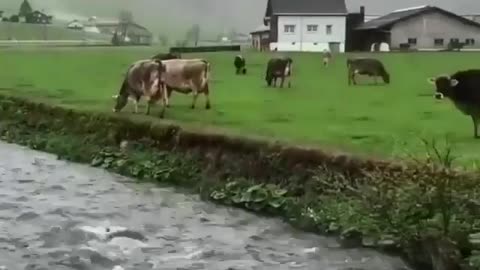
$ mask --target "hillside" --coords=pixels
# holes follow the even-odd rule
[[[82,31],[72,30],[59,25],[46,25],[30,24],[20,23],[0,22],[0,40],[7,40],[10,38],[18,40],[45,40],[43,39],[52,40],[81,40],[85,39],[98,40],[110,40],[111,36],[102,34],[90,33],[86,33]]]

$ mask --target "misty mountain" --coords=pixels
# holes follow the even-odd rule
[[[267,0],[129,0],[29,0],[34,9],[43,10],[47,13],[54,15],[56,20],[84,19],[96,15],[98,19],[115,19],[123,8],[132,11],[136,21],[150,29],[154,33],[166,32],[170,34],[184,35],[185,31],[193,24],[197,23],[201,25],[202,33],[211,33],[228,32],[233,28],[239,31],[247,33],[261,24]],[[404,8],[426,4],[435,5],[462,14],[480,13],[480,1],[476,0],[404,0],[400,1],[388,0],[347,0],[347,5],[350,11],[358,11],[360,5],[365,5],[367,14],[385,14],[393,9]],[[7,14],[18,11],[18,7],[23,0],[0,0],[0,10],[4,10]]]

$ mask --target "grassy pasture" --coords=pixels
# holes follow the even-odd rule
[[[373,80],[364,77],[358,80],[363,85],[347,86],[346,55],[337,56],[329,68],[323,68],[320,54],[308,53],[289,54],[294,59],[292,89],[267,88],[264,79],[265,66],[270,54],[245,51],[248,71],[246,76],[234,75],[233,58],[236,53],[223,52],[187,55],[183,57],[203,57],[212,62],[211,111],[205,111],[203,95],[199,97],[196,111],[189,108],[191,97],[173,93],[171,102],[172,106],[167,112],[166,118],[200,130],[208,129],[248,136],[257,136],[278,140],[316,146],[333,151],[337,150],[386,158],[404,157],[408,155],[422,155],[426,152],[420,138],[443,140],[448,137],[464,165],[471,166],[480,156],[480,140],[474,140],[471,120],[457,111],[449,101],[438,101],[433,99],[433,87],[426,82],[428,77],[461,69],[479,67],[478,60],[480,53],[445,53],[377,54],[384,62],[391,75],[391,85],[373,85]],[[8,49],[0,51],[0,93],[34,98],[43,102],[49,102],[77,109],[99,111],[110,113],[113,105],[112,95],[117,93],[124,73],[131,62],[141,58],[147,58],[160,51],[153,48],[118,48],[46,49]],[[129,105],[122,111],[121,115],[138,119],[146,119],[141,115],[132,115],[133,106]],[[163,121],[151,116],[152,120]]]

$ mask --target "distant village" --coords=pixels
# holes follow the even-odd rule
[[[113,45],[150,45],[156,42],[163,45],[186,46],[196,46],[222,44],[237,44],[251,47],[260,51],[329,51],[334,52],[365,51],[416,50],[480,50],[480,14],[459,15],[439,7],[426,5],[395,10],[383,15],[368,15],[367,8],[363,6],[356,12],[348,11],[344,0],[298,0],[292,1],[268,0],[263,18],[258,18],[259,26],[248,33],[240,33],[232,30],[228,33],[222,33],[213,38],[202,38],[199,24],[191,26],[183,39],[169,42],[169,36],[160,34],[156,37],[145,27],[134,21],[133,16],[129,11],[122,11],[117,20],[103,21],[91,16],[84,21],[73,19],[61,27],[90,34],[98,34],[109,36]],[[2,22],[51,25],[54,17],[43,11],[33,8],[27,0],[22,0],[17,14],[7,14],[0,10],[0,17]]]
[[[92,34],[98,34],[111,36],[111,41],[113,45],[150,45],[156,41],[165,45],[169,45],[169,41],[167,35],[159,35],[156,40],[150,30],[134,21],[133,14],[125,10],[120,12],[117,20],[100,20],[95,16],[91,16],[85,20],[72,19],[63,26],[67,29]],[[12,14],[7,14],[0,9],[0,18],[2,22],[50,25],[52,24],[54,17],[43,11],[37,10],[30,4],[28,0],[22,0],[18,13]],[[228,33],[218,35],[213,39],[205,39],[200,41],[200,25],[193,25],[186,33],[185,38],[175,41],[175,46],[185,46],[190,44],[196,46],[200,44],[227,43],[238,42],[245,43],[249,43],[251,39],[249,34],[238,33],[232,30]]]

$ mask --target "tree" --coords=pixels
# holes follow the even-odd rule
[[[13,22],[18,23],[19,21],[19,16],[17,15],[12,15],[9,20],[11,22]]]
[[[193,25],[192,30],[192,38],[195,44],[195,46],[197,46],[200,38],[200,26],[198,24],[194,24],[196,25]]]
[[[168,46],[169,41],[167,36],[163,34],[160,34],[159,37],[160,44],[165,47]]]
[[[236,36],[237,36],[237,32],[235,28],[231,28],[233,29],[230,29],[228,36],[229,39],[231,40],[235,40]]]
[[[186,40],[194,42],[195,46],[197,46],[200,38],[200,26],[197,24],[195,24],[187,31],[186,36]]]
[[[21,5],[20,7],[18,16],[25,17],[29,14],[33,12],[33,10],[28,0],[24,0]]]

